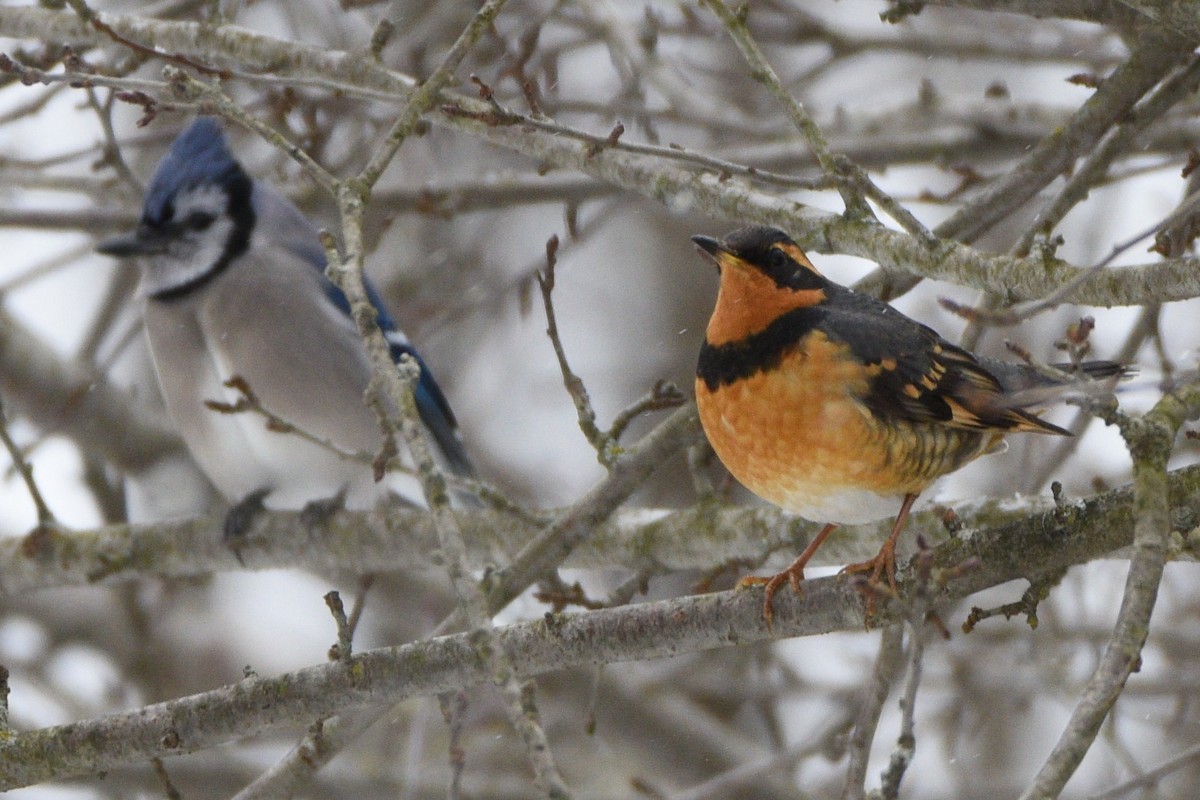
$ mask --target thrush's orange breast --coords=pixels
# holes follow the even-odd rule
[[[700,418],[713,448],[731,473],[755,494],[784,508],[817,521],[850,522],[871,520],[894,513],[904,494],[920,492],[937,477],[956,468],[986,450],[985,434],[933,425],[892,424],[875,419],[859,398],[865,394],[870,377],[881,367],[861,364],[843,343],[834,342],[818,331],[804,338],[775,366],[710,390],[702,379],[695,383]]]

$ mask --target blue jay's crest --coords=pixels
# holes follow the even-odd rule
[[[229,150],[219,123],[214,118],[201,116],[179,134],[158,166],[147,189],[143,209],[143,222],[155,225],[170,217],[173,201],[182,193],[203,185],[223,185],[245,176],[241,167]]]

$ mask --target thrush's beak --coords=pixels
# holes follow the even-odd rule
[[[719,240],[708,236],[697,235],[691,237],[691,241],[700,249],[713,258],[719,261],[722,254],[728,255],[730,253]]]
[[[714,261],[719,271],[727,267],[746,267],[745,262],[725,246],[720,240],[710,237],[697,235],[690,238],[694,244]]]
[[[160,254],[166,251],[168,241],[166,237],[157,234],[151,229],[141,226],[136,231],[106,239],[96,246],[96,252],[118,258],[125,258]]]

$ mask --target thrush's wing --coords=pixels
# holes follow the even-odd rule
[[[831,291],[820,327],[832,340],[844,342],[872,373],[862,402],[881,419],[937,424],[969,430],[1030,431],[1070,435],[1066,431],[1007,401],[1004,385],[974,355],[942,338],[938,333],[873,298],[840,287]]]

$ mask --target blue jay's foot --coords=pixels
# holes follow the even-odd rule
[[[223,539],[226,544],[236,551],[245,543],[245,537],[257,516],[264,510],[264,499],[270,493],[270,489],[261,489],[251,493],[232,507],[227,513],[223,525]]]
[[[313,500],[305,504],[300,513],[300,520],[303,526],[308,529],[327,523],[332,516],[339,511],[344,510],[347,493],[347,489],[344,487],[334,495],[328,498]]]

